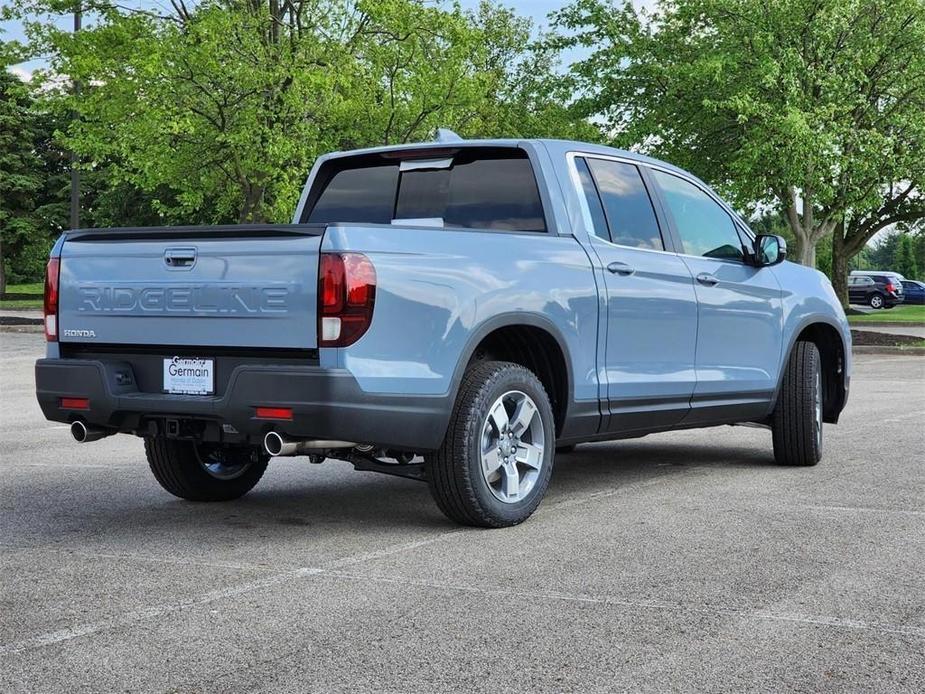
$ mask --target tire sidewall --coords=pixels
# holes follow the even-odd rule
[[[480,506],[490,515],[508,524],[519,522],[530,515],[537,507],[546,493],[552,474],[555,440],[555,425],[551,407],[544,389],[532,374],[521,367],[510,365],[488,382],[487,387],[481,390],[470,412],[472,416],[467,428],[465,462],[471,486]],[[515,503],[504,503],[493,494],[481,471],[481,434],[490,408],[499,397],[512,390],[519,390],[528,395],[536,405],[543,424],[544,434],[543,465],[536,483],[526,498]]]

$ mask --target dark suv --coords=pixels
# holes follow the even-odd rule
[[[889,275],[872,274],[870,275],[851,275],[848,280],[849,302],[853,304],[866,304],[875,309],[886,308],[891,308],[903,302],[903,289],[900,281]]]

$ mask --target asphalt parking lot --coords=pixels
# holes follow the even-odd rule
[[[270,691],[580,691],[753,690],[922,692],[925,688],[925,365],[923,357],[858,355],[851,398],[840,426],[826,428],[824,461],[814,469],[785,469],[773,465],[769,431],[738,427],[673,433],[632,441],[588,445],[558,459],[549,495],[535,516],[518,528],[496,531],[460,529],[442,518],[422,483],[357,472],[341,461],[314,467],[301,459],[276,459],[255,491],[237,503],[197,505],[171,498],[150,477],[140,440],[121,436],[77,446],[65,427],[44,421],[33,398],[32,363],[42,353],[41,335],[0,333],[2,561],[0,620],[0,690],[7,692],[148,691],[158,692]]]

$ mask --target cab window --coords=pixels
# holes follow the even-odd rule
[[[656,250],[664,250],[664,245],[659,229],[653,205],[638,168],[632,164],[588,157],[587,164],[600,199],[612,243],[632,247]]]
[[[653,170],[652,173],[663,195],[678,232],[684,253],[689,255],[728,260],[744,260],[742,241],[731,218],[722,207],[701,189],[683,178],[658,170]]]

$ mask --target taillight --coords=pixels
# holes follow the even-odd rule
[[[58,340],[58,327],[57,323],[58,313],[59,280],[60,258],[54,257],[47,262],[44,289],[44,329],[46,341],[50,342]]]
[[[319,308],[318,330],[320,347],[343,347],[354,343],[365,333],[371,323],[375,298],[376,274],[371,261],[361,253],[322,253],[320,258],[318,298]]]
[[[890,293],[895,293],[895,290],[896,291],[894,286],[891,282],[887,282],[885,286],[886,291]]]

